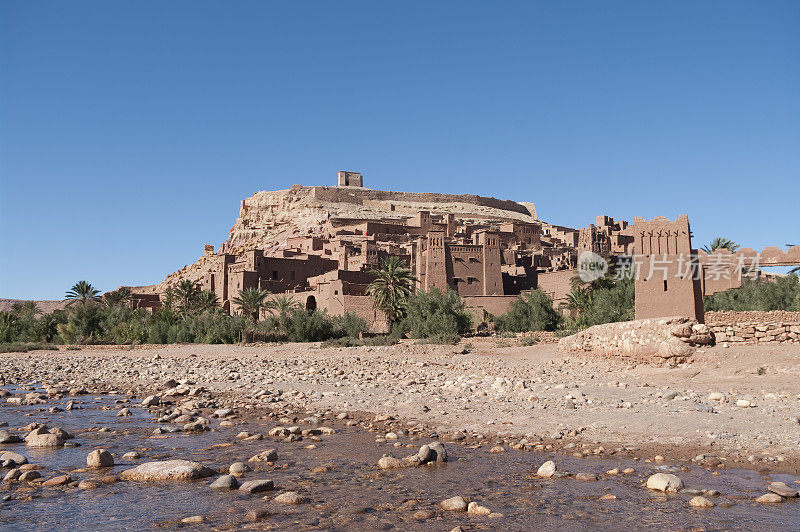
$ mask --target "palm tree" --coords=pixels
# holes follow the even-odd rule
[[[15,316],[20,317],[33,317],[42,313],[35,301],[24,301],[22,302],[16,302],[11,306],[11,311]]]
[[[106,292],[103,296],[104,301],[108,307],[128,307],[132,301],[132,292],[130,288],[123,286],[114,291]]]
[[[567,309],[572,317],[576,317],[584,312],[589,302],[590,296],[589,291],[581,288],[573,288],[566,296],[566,301],[562,304],[565,309]]]
[[[215,309],[219,307],[219,300],[216,294],[209,290],[202,290],[198,296],[196,305],[198,309],[202,311]]]
[[[719,249],[726,249],[733,253],[739,249],[740,245],[734,241],[722,237],[718,237],[713,240],[707,245],[702,248],[708,255]]]
[[[233,298],[232,302],[237,305],[244,314],[249,315],[254,324],[257,322],[262,310],[265,306],[266,298],[270,295],[268,291],[253,287],[238,291],[238,296]]]
[[[196,282],[188,279],[182,279],[175,289],[175,296],[179,302],[181,309],[184,313],[188,313],[197,303],[200,293],[200,288]]]
[[[288,295],[282,294],[284,295],[277,295],[265,303],[264,308],[272,314],[277,314],[282,319],[301,307],[301,305]]]
[[[367,294],[372,297],[374,307],[385,314],[389,328],[403,317],[406,301],[412,292],[413,286],[416,280],[411,271],[398,257],[391,256],[383,260],[379,269],[369,271],[376,278],[367,286]]]
[[[75,284],[70,290],[66,292],[65,299],[70,302],[66,306],[70,306],[75,303],[85,304],[91,302],[97,302],[100,298],[100,290],[98,290],[85,280],[82,280]]]
[[[16,317],[14,313],[10,311],[0,311],[0,342],[10,342],[13,338],[16,321]]]

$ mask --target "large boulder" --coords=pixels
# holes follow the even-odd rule
[[[139,481],[182,481],[193,480],[208,477],[214,474],[213,470],[206,467],[199,463],[186,460],[170,460],[166,461],[160,461],[143,463],[135,468],[124,471],[119,475],[122,480]]]

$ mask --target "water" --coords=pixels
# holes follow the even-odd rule
[[[315,450],[305,448],[311,441],[245,441],[234,438],[242,429],[265,434],[276,423],[254,419],[236,419],[234,427],[224,428],[212,421],[212,432],[154,436],[155,416],[142,408],[131,408],[132,417],[116,417],[122,396],[82,396],[74,399],[79,409],[51,414],[48,409],[69,399],[52,400],[46,405],[16,405],[0,402],[0,419],[16,429],[35,421],[68,430],[82,446],[52,450],[26,448],[24,444],[1,445],[2,450],[13,450],[27,456],[30,462],[41,465],[44,479],[67,473],[76,481],[110,474],[82,470],[88,452],[102,446],[116,456],[115,474],[145,461],[178,458],[195,460],[215,469],[225,469],[234,461],[243,461],[265,449],[278,448],[279,458],[275,465],[249,463],[256,470],[246,475],[246,479],[268,478],[275,481],[276,493],[267,493],[269,500],[282,489],[296,491],[309,498],[308,505],[282,506],[256,495],[210,490],[207,485],[212,479],[186,483],[153,483],[119,482],[93,489],[31,487],[18,483],[1,486],[0,496],[12,494],[13,500],[0,504],[0,530],[119,530],[185,527],[216,529],[252,528],[352,530],[356,529],[449,530],[458,525],[470,530],[565,528],[569,530],[651,528],[677,530],[800,529],[800,501],[796,500],[768,507],[754,502],[772,480],[781,480],[792,486],[798,478],[786,475],[765,476],[749,470],[724,470],[719,477],[700,467],[678,473],[688,487],[714,489],[723,495],[713,498],[716,508],[700,510],[688,507],[689,495],[667,495],[651,492],[640,485],[658,467],[652,464],[605,458],[576,458],[533,452],[488,453],[488,449],[446,443],[450,462],[440,466],[381,471],[374,465],[384,452],[400,457],[413,453],[427,439],[400,438],[414,448],[394,448],[391,443],[376,443],[374,432],[327,422],[340,433],[322,437]],[[437,503],[458,494],[504,515],[495,519],[441,511]],[[562,470],[600,474],[601,480],[583,483],[571,477],[544,481],[533,476],[539,464],[553,458]],[[268,509],[275,514],[255,524],[246,520],[247,511],[260,508]],[[602,474],[610,468],[635,467],[634,475],[611,477]],[[436,516],[420,522],[413,518],[415,510],[433,510]],[[196,515],[206,516],[202,525],[181,524],[181,518]],[[122,460],[122,454],[138,450],[141,460]],[[602,501],[597,498],[610,492],[618,500]],[[328,465],[331,471],[314,473],[313,468]],[[109,427],[112,432],[98,432],[99,427]]]

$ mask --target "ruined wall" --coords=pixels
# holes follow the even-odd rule
[[[717,343],[746,344],[763,344],[800,343],[800,312],[778,311],[763,312],[757,311],[747,311],[743,312],[731,311],[723,312],[706,312],[706,323],[711,331],[715,334]]]

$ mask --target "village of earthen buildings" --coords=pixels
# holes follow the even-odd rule
[[[366,320],[377,333],[385,330],[386,320],[375,310],[366,290],[373,277],[371,273],[385,257],[396,256],[409,265],[420,289],[454,290],[476,317],[503,314],[520,294],[539,288],[557,304],[565,299],[582,254],[589,251],[613,263],[636,266],[635,307],[636,319],[686,316],[703,323],[703,296],[741,286],[743,278],[761,273],[757,266],[800,265],[800,248],[729,251],[723,248],[710,255],[693,248],[688,216],[635,218],[633,224],[600,214],[589,227],[575,228],[553,225],[537,218],[535,205],[479,196],[381,191],[367,188],[360,172],[339,171],[335,186],[295,186],[285,191],[261,192],[242,201],[240,214],[228,240],[218,249],[205,244],[203,256],[194,264],[186,266],[158,285],[133,288],[136,306],[157,309],[166,290],[182,279],[190,279],[216,294],[224,311],[237,312],[232,300],[242,289],[257,288],[276,294],[288,294],[305,309],[320,309],[337,316],[351,310]]]

